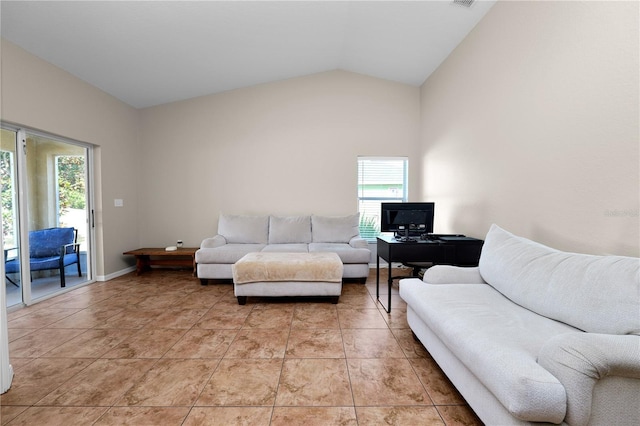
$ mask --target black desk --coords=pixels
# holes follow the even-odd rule
[[[391,310],[392,268],[392,263],[430,262],[434,264],[443,264],[459,266],[477,266],[484,241],[458,234],[454,235],[430,235],[430,240],[422,240],[418,238],[416,242],[401,242],[390,236],[381,236],[377,238],[376,288],[376,297],[379,302],[380,257],[388,263],[388,305],[384,308],[389,314]]]

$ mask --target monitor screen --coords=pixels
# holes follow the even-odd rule
[[[433,233],[434,214],[435,204],[432,202],[409,202],[405,203],[381,203],[381,232],[407,232],[418,235],[418,234]]]

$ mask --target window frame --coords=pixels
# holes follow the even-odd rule
[[[10,150],[0,149],[0,152],[8,154],[7,157],[8,170],[10,179],[10,188],[11,193],[10,195],[12,202],[11,215],[11,227],[9,240],[4,239],[4,243],[8,244],[12,247],[16,246],[18,227],[18,222],[16,205],[17,201],[16,186],[16,173],[15,152]],[[3,232],[7,232],[7,230],[3,228]]]
[[[380,204],[383,202],[408,202],[408,185],[409,159],[405,156],[380,157],[376,156],[358,156],[357,161],[357,194],[358,210],[360,213],[360,219],[359,228],[361,237],[370,242],[375,242],[377,236],[381,235],[380,228]],[[382,166],[385,162],[394,163],[394,167],[402,166],[402,174],[401,181],[391,174],[381,177],[391,179],[388,185],[400,186],[400,194],[396,196],[386,194],[380,195],[365,194],[364,185],[384,185],[388,183],[384,182],[366,182],[367,178],[367,174],[362,168],[365,162],[374,162],[372,172],[379,171]],[[377,214],[363,214],[365,209],[363,203],[377,203]],[[370,222],[373,217],[373,223]],[[396,179],[395,183],[392,178]]]

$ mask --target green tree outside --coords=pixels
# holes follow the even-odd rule
[[[67,209],[84,209],[86,205],[85,194],[85,159],[81,156],[60,156],[58,159],[58,184],[59,190],[60,216]]]

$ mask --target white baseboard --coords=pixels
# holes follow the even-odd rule
[[[108,281],[129,273],[135,271],[136,267],[135,266],[131,266],[131,267],[126,268],[108,275],[100,275],[96,276],[96,281]]]

